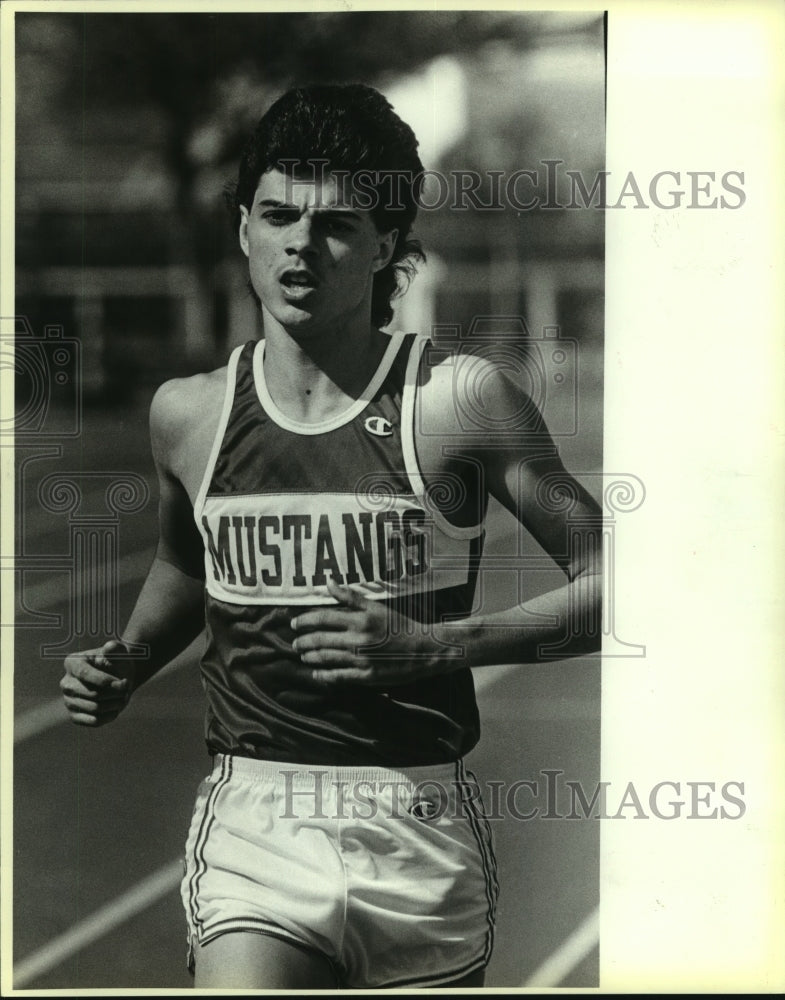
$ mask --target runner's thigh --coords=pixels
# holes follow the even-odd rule
[[[294,989],[336,989],[337,985],[328,960],[319,955],[273,937],[256,932],[232,932],[218,936],[206,944],[195,947],[195,988]]]

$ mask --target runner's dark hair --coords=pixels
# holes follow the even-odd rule
[[[289,91],[275,101],[260,120],[245,147],[240,162],[237,180],[225,190],[236,231],[240,224],[240,205],[250,210],[260,177],[270,169],[280,169],[292,176],[307,179],[329,172],[345,171],[350,181],[362,173],[362,185],[350,185],[358,207],[368,208],[379,233],[399,230],[390,263],[373,277],[372,322],[383,327],[393,318],[391,300],[405,291],[425,254],[419,242],[410,235],[417,213],[423,182],[423,167],[418,154],[418,142],[412,129],[396,114],[388,100],[377,90],[365,84],[306,85]]]

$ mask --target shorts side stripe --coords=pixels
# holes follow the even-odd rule
[[[488,923],[483,959],[485,965],[489,961],[493,950],[496,907],[496,897],[498,893],[498,883],[496,877],[496,863],[491,843],[490,832],[486,826],[485,817],[477,812],[476,798],[469,787],[470,779],[477,786],[477,780],[473,774],[467,770],[462,759],[456,761],[457,782],[478,847],[482,863],[485,883],[485,892],[488,903],[487,919]]]
[[[484,812],[479,810],[476,800],[471,799],[479,827],[485,834],[484,842],[485,842],[491,880],[491,889],[493,901],[492,921],[495,927],[496,910],[499,892],[498,869],[494,848],[492,830],[488,819]],[[464,767],[465,772],[473,783],[479,788],[479,783],[476,777],[470,769]]]
[[[469,796],[474,814],[477,819],[479,829],[484,832],[484,841],[491,879],[491,883],[495,899],[498,895],[499,888],[497,875],[498,871],[491,830],[488,819],[477,804],[477,798]],[[472,771],[461,761],[462,770],[468,782],[479,788],[478,780]]]
[[[499,891],[497,860],[495,854],[492,834],[490,824],[484,812],[480,811],[476,799],[472,797],[471,802],[480,829],[485,833],[484,840],[491,879],[491,885],[494,902],[493,913],[495,918],[496,907]],[[471,782],[479,788],[479,782],[471,770],[462,765],[465,773]]]
[[[215,807],[218,796],[231,777],[231,757],[224,755],[221,766],[221,775],[211,791],[204,809],[194,848],[194,868],[189,884],[189,900],[191,912],[191,920],[194,930],[201,929],[201,921],[198,914],[198,884],[207,868],[204,856],[204,851],[215,816]]]

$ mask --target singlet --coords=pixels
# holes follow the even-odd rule
[[[209,751],[283,762],[350,765],[413,766],[453,761],[469,751],[479,739],[479,720],[471,671],[466,668],[416,682],[382,688],[359,684],[324,685],[314,681],[292,648],[291,619],[309,607],[336,603],[325,586],[328,575],[373,600],[385,601],[410,618],[426,621],[456,620],[470,614],[484,535],[481,523],[468,527],[453,526],[439,510],[424,482],[415,451],[414,428],[417,373],[426,338],[396,332],[364,393],[342,415],[315,425],[292,422],[275,406],[264,381],[264,340],[235,348],[228,363],[226,396],[217,434],[193,512],[205,546],[207,647],[200,666],[207,703],[205,735]]]

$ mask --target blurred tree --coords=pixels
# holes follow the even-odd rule
[[[166,173],[173,179],[172,200],[178,223],[169,234],[172,262],[190,264],[199,276],[200,302],[193,315],[201,318],[201,328],[188,331],[195,353],[212,354],[212,277],[224,251],[213,209],[200,194],[207,171],[212,192],[221,167],[237,158],[243,136],[274,95],[297,83],[313,81],[378,81],[413,69],[441,54],[476,51],[483,43],[503,39],[520,49],[531,45],[536,35],[539,16],[496,11],[449,11],[427,12],[386,11],[346,13],[287,12],[254,14],[142,13],[17,13],[18,72],[17,91],[21,104],[27,102],[30,127],[46,104],[50,121],[69,122],[73,141],[84,140],[94,118],[111,115],[119,128],[125,117],[129,129],[160,130],[160,154]]]
[[[347,13],[183,14],[83,14],[84,58],[73,67],[93,102],[114,108],[148,102],[164,113],[167,123],[166,156],[187,201],[195,170],[188,149],[195,128],[225,109],[221,107],[222,84],[237,78],[280,92],[295,84],[311,81],[366,81],[409,71],[440,54],[463,51],[469,53],[487,41],[504,39],[520,48],[532,43],[534,26],[530,19],[506,12],[429,12],[386,11]],[[245,133],[248,121],[222,122],[230,140],[220,151],[221,157],[235,156],[237,138]],[[246,109],[255,120],[263,109]]]

